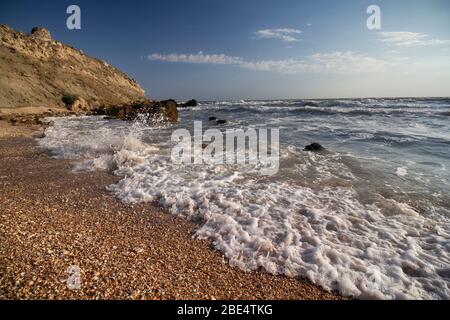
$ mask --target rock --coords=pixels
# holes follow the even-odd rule
[[[145,122],[161,121],[178,122],[178,114],[177,103],[175,100],[157,101],[143,100],[127,104],[107,106],[104,106],[93,110],[93,114],[98,115],[103,115],[110,119],[118,119],[132,121],[139,119]]]
[[[161,101],[157,107],[155,108],[160,109],[156,111],[161,114],[165,119],[171,122],[178,122],[178,105],[176,101],[174,100],[167,100],[165,101]]]
[[[0,24],[0,31],[3,30],[7,32],[11,32],[12,29],[7,25],[4,24]]]
[[[217,121],[217,118],[215,117],[209,117],[209,121]]]
[[[310,102],[306,101],[301,103],[301,107],[307,107],[305,106],[314,107],[319,107],[319,104],[318,104],[314,102]]]
[[[76,97],[72,103],[68,105],[69,110],[78,113],[86,112],[90,111],[90,107],[86,101],[86,100],[81,97]]]
[[[190,100],[183,104],[181,104],[181,107],[194,107],[198,106],[198,102],[194,99],[193,99],[191,100]]]
[[[226,120],[216,120],[216,123],[219,124],[226,124],[229,122]]]
[[[44,123],[42,119],[42,115],[24,114],[11,114],[13,115],[4,116],[2,119],[9,122],[10,123],[14,126],[23,125],[29,126],[36,125],[43,125]]]
[[[44,125],[48,127],[54,126],[55,122],[53,121],[46,121],[45,120]]]
[[[34,27],[31,31],[31,35],[33,38],[45,41],[52,41],[52,38],[50,33],[47,29],[38,27]]]
[[[323,151],[326,149],[318,143],[312,143],[304,148],[304,151],[313,152],[318,152]]]

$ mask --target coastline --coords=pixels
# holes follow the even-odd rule
[[[167,214],[149,204],[123,204],[106,192],[105,187],[115,182],[118,178],[103,171],[71,173],[72,161],[50,159],[37,145],[31,134],[39,134],[39,130],[26,127],[14,127],[2,124],[0,139],[0,201],[3,207],[0,228],[0,299],[173,299],[190,300],[207,299],[230,300],[238,299],[297,300],[332,300],[345,298],[328,292],[303,280],[271,275],[264,272],[246,272],[230,267],[221,254],[212,249],[209,242],[192,238],[196,225],[182,218]],[[79,266],[81,273],[81,290],[71,290],[67,288],[67,268],[74,265]]]

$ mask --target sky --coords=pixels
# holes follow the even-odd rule
[[[130,75],[140,83],[150,98],[186,100],[192,98],[203,100],[366,97],[450,96],[450,0],[326,0],[245,0],[125,1],[121,0],[109,1],[43,1],[0,0],[0,22],[27,33],[35,26],[41,26],[50,30],[54,39],[81,49],[87,54],[104,60]],[[69,30],[66,25],[67,16],[66,10],[69,5],[78,5],[81,10],[81,30]],[[381,13],[381,30],[370,30],[367,26],[369,5],[378,5]]]

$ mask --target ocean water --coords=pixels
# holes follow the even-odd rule
[[[74,171],[104,169],[112,172],[121,178],[118,183],[106,188],[123,202],[145,202],[162,207],[168,213],[183,216],[197,223],[196,237],[210,240],[232,265],[249,271],[263,269],[270,273],[305,278],[326,289],[357,298],[390,299],[450,299],[450,99],[407,99],[300,100],[203,102],[198,106],[181,110],[178,125],[130,123],[94,117],[77,117],[54,119],[55,124],[39,142],[53,157],[79,159]],[[193,130],[193,121],[203,121],[204,130],[211,128],[280,128],[280,171],[274,176],[259,175],[247,165],[185,165],[173,163],[170,158],[172,131],[178,128]],[[313,142],[321,143],[329,152],[322,154],[305,152],[302,148]],[[230,121],[225,125],[218,126],[207,120],[212,116]]]

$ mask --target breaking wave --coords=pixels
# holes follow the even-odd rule
[[[244,166],[208,165],[187,166],[173,163],[170,159],[170,135],[174,128],[170,125],[150,127],[92,117],[54,119],[55,125],[47,130],[40,143],[53,157],[80,159],[74,170],[107,169],[122,179],[116,184],[108,187],[109,191],[124,202],[148,202],[162,207],[169,213],[186,217],[198,224],[197,237],[210,240],[215,248],[224,254],[231,265],[246,270],[263,269],[270,273],[305,278],[326,289],[359,298],[388,299],[450,299],[450,208],[448,200],[448,175],[445,164],[429,156],[424,160],[408,149],[412,147],[420,153],[420,148],[415,144],[430,143],[404,133],[404,137],[410,140],[400,161],[391,145],[374,139],[375,135],[388,137],[393,133],[384,125],[384,134],[369,125],[358,132],[342,123],[322,119],[322,124],[350,138],[359,132],[359,138],[345,141],[357,144],[324,155],[304,152],[301,147],[304,140],[322,137],[320,141],[328,141],[332,149],[340,149],[325,129],[315,136],[310,132],[317,132],[317,126],[298,129],[300,119],[295,110],[282,111],[289,112],[292,121],[281,122],[285,135],[282,141],[280,173],[273,177],[264,177]],[[255,107],[247,117],[244,111],[235,116],[235,123],[275,124],[284,118],[282,114],[268,115],[265,109],[270,102],[242,102],[230,102],[227,108],[244,108]],[[223,108],[225,104],[205,103],[201,106],[182,111],[180,126],[189,126],[193,120],[202,119]],[[289,104],[295,102],[271,102],[273,108],[300,108]],[[371,145],[371,153],[365,154],[362,146]],[[383,126],[384,122],[376,120],[378,126]],[[363,116],[375,116],[364,112]],[[402,117],[407,121],[409,114]]]

